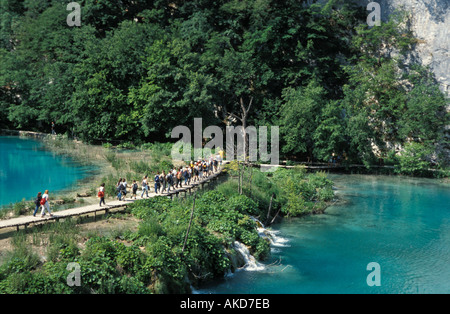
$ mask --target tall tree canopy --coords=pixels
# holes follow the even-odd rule
[[[429,145],[438,141],[449,118],[444,109],[447,102],[427,69],[405,63],[407,53],[416,42],[399,16],[379,27],[366,26],[366,10],[348,1],[338,0],[320,1],[285,0],[220,0],[216,1],[196,0],[81,0],[81,27],[71,27],[66,24],[67,0],[0,0],[0,110],[0,127],[47,131],[52,120],[56,122],[58,132],[80,137],[86,141],[169,141],[171,130],[178,125],[192,126],[194,117],[202,117],[205,125],[280,125],[282,154],[302,159],[327,160],[331,154],[345,152],[356,161],[374,160],[374,145],[384,155],[397,144],[413,141]]]

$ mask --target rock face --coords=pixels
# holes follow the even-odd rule
[[[450,0],[353,0],[361,6],[366,7],[371,2],[375,2],[380,5],[381,13],[381,20],[386,21],[393,12],[400,9],[409,13],[411,30],[418,40],[411,55],[411,62],[418,63],[428,67],[433,72],[442,92],[450,99]],[[440,143],[436,143],[436,154],[442,157],[446,164],[450,164],[450,126],[447,125],[444,131],[444,140]],[[447,111],[450,111],[450,103],[447,107]]]
[[[448,96],[450,96],[450,0],[356,0],[357,3],[365,7],[371,2],[376,2],[380,5],[381,11],[381,18],[383,21],[388,20],[390,15],[396,10],[400,9],[410,13],[411,29],[419,42],[414,49],[413,54],[414,61],[429,67],[435,75],[436,79],[440,85],[440,89]]]

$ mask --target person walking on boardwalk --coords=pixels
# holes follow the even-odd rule
[[[197,164],[198,168],[199,175],[198,179],[200,182],[203,178],[203,170],[202,165],[200,161],[200,159]]]
[[[123,201],[125,201],[125,199],[127,192],[127,183],[125,178],[123,178],[121,186],[121,192],[123,197]]]
[[[98,196],[100,199],[99,206],[101,207],[103,202],[104,206],[105,204],[106,206],[104,198],[105,194],[104,187],[105,187],[105,183],[102,183],[99,189]]]
[[[174,189],[173,186],[173,179],[172,172],[170,171],[168,171],[168,174],[166,176],[167,187],[168,187],[167,193],[171,192],[170,191],[170,188]]]
[[[142,191],[141,198],[143,198],[144,192],[148,198],[148,190],[147,177],[146,175],[143,179],[142,184]]]
[[[177,183],[176,186],[178,189],[178,185],[181,189],[182,187],[182,168],[179,168],[176,175],[177,179]]]
[[[138,191],[138,185],[136,181],[137,180],[133,180],[132,188],[132,192],[131,199],[134,195],[134,199],[136,199],[137,189]]]
[[[158,192],[160,185],[160,175],[158,171],[154,178],[154,182],[155,194],[158,194]]]
[[[173,182],[173,187],[174,191],[176,189],[178,185],[177,172],[175,168],[171,170],[172,174],[173,181],[174,183]]]
[[[33,214],[34,218],[36,214],[41,205],[40,203],[42,198],[42,193],[40,192],[39,191],[35,200],[35,209]]]
[[[195,164],[193,169],[194,173],[194,180],[192,181],[197,182],[199,181],[199,171],[198,166],[199,165]]]
[[[122,178],[120,178],[116,186],[116,191],[117,197],[120,202],[122,195],[121,190],[122,192]]]
[[[166,189],[166,175],[164,170],[163,170],[160,176],[161,192],[162,194]]]
[[[49,201],[48,203],[49,195],[49,191],[47,190],[46,189],[44,193],[42,196],[41,203],[40,203],[42,206],[41,217],[43,218],[45,214],[45,211],[46,209],[50,216],[50,217],[54,217],[53,216],[50,210]]]
[[[183,170],[182,176],[184,177],[184,184],[185,186],[188,185],[188,181],[190,180],[189,175],[188,167],[184,167]]]

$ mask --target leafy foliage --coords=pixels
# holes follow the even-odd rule
[[[370,163],[378,157],[385,158],[395,145],[402,146],[412,137],[418,143],[442,141],[443,126],[449,123],[445,110],[446,101],[429,71],[416,65],[405,66],[408,53],[417,42],[407,27],[407,14],[399,13],[378,27],[368,28],[366,21],[367,12],[350,1],[330,0],[319,3],[299,0],[277,1],[270,0],[182,1],[139,1],[82,0],[82,27],[67,27],[66,22],[66,2],[61,0],[39,1],[7,0],[0,7],[0,57],[2,64],[0,72],[0,108],[5,114],[0,117],[1,127],[48,131],[51,121],[55,121],[57,132],[75,136],[89,142],[114,142],[137,143],[169,140],[172,127],[179,125],[193,126],[193,117],[202,117],[204,125],[220,125],[237,124],[240,118],[246,125],[280,125],[282,152],[286,156],[312,160],[327,161],[332,153],[346,153],[350,161]],[[251,102],[253,106],[247,114],[241,110]],[[371,148],[374,144],[380,149],[376,156]]]

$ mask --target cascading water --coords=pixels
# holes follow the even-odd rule
[[[247,247],[243,244],[237,241],[235,241],[232,246],[235,250],[241,254],[244,259],[245,263],[245,265],[240,269],[244,269],[248,271],[259,271],[264,269],[265,267],[261,263],[257,262],[255,258],[251,255]]]
[[[250,217],[255,221],[257,225],[257,230],[260,237],[267,238],[270,242],[272,251],[278,247],[285,247],[290,246],[287,244],[288,240],[282,237],[278,236],[279,231],[270,230],[265,228],[263,224],[260,221],[253,217]],[[243,258],[246,264],[241,268],[248,271],[260,271],[265,269],[264,265],[256,261],[256,260],[250,253],[247,247],[243,244],[237,241],[235,241],[232,246]]]
[[[260,237],[266,238],[270,241],[272,250],[273,251],[280,247],[289,247],[289,244],[287,244],[288,240],[285,238],[278,236],[279,232],[279,231],[272,230],[270,229],[266,229],[264,225],[257,219],[253,217],[251,217],[256,223],[258,227],[257,228],[258,233]]]

